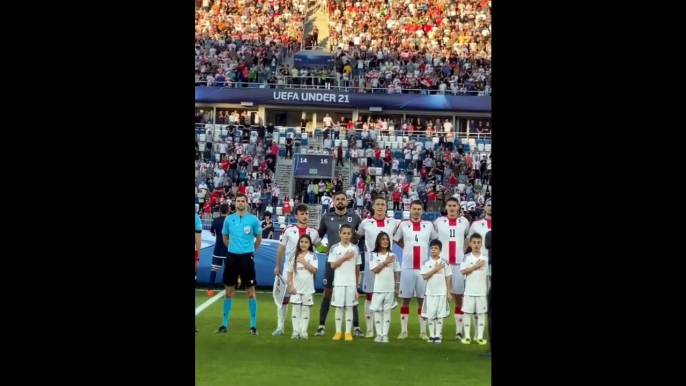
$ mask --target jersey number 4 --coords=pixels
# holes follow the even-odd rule
[[[418,236],[419,235],[415,234],[415,242],[416,242],[420,241],[418,240]]]

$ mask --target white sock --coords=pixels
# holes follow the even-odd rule
[[[428,320],[428,331],[430,339],[435,337],[435,328],[434,330],[435,325],[435,321],[433,318],[432,320]]]
[[[346,306],[345,309],[345,320],[346,318],[345,331],[346,333],[350,333],[352,332],[353,322],[353,307],[351,306]]]
[[[383,313],[383,330],[382,335],[384,336],[388,336],[390,328],[391,320],[391,310],[384,310]]]
[[[460,314],[456,313],[454,315],[456,326],[456,334],[463,334],[463,329],[464,327],[463,322],[463,318],[464,314]]]
[[[468,338],[471,339],[471,330],[472,318],[472,314],[465,314],[463,315],[464,327],[464,338]]]
[[[277,330],[279,330],[283,331],[284,329],[285,320],[287,315],[288,305],[286,304],[277,309]]]
[[[384,323],[383,316],[383,311],[375,311],[374,314],[374,323],[376,328],[376,332],[377,336],[381,336],[384,335],[383,332]]]
[[[408,324],[409,314],[405,314],[401,313],[401,332],[406,333],[408,332]],[[402,308],[401,311],[402,313]]]
[[[310,311],[311,307],[307,306],[301,305],[301,310],[300,331],[301,335],[307,335],[310,318]]]
[[[426,333],[427,327],[427,319],[424,318],[419,315],[420,333]]]
[[[435,333],[435,337],[439,339],[442,339],[443,321],[443,319],[440,319],[440,318],[435,321],[435,327],[436,331]]]
[[[477,323],[476,321],[477,329],[477,339],[483,339],[485,326],[486,316],[486,314],[477,314]]]
[[[366,328],[366,332],[369,333],[373,333],[374,329],[375,321],[373,318],[374,314],[375,313],[370,310],[371,300],[365,300],[365,312]],[[378,329],[377,332],[378,334]]]
[[[343,307],[336,307],[335,316],[335,325],[336,333],[341,333],[342,331],[343,311],[344,313]]]
[[[292,307],[292,319],[293,333],[294,335],[299,334],[300,329],[301,313],[302,306],[298,304],[293,304]],[[281,328],[283,328],[283,324],[281,324]],[[283,309],[286,306],[282,306]]]

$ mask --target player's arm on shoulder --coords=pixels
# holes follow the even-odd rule
[[[319,226],[317,231],[320,239],[324,237],[326,234],[327,228],[325,220],[326,215],[322,215]]]
[[[365,222],[367,219],[365,219],[361,221],[360,225],[359,225],[355,234],[356,235],[358,239],[364,236],[364,232]]]
[[[403,221],[399,222],[394,232],[393,237],[394,242],[402,248],[404,248],[404,244],[402,226],[402,222]]]
[[[431,231],[430,240],[433,240],[438,238],[439,236],[435,226],[432,226]]]

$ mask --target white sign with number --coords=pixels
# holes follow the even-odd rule
[[[288,289],[287,283],[279,276],[275,276],[274,284],[273,289],[273,295],[274,301],[277,307],[282,307],[282,304]]]

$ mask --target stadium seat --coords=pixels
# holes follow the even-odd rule
[[[469,138],[469,142],[468,143],[471,148],[475,148],[477,147],[476,140],[473,138]]]
[[[344,139],[340,141],[342,142],[341,143],[344,149],[345,148],[347,149],[349,144],[348,140]]]
[[[402,214],[402,218],[403,220],[407,220],[410,219],[410,211],[403,211]]]
[[[428,212],[427,215],[427,219],[432,222],[435,221],[436,217],[436,213],[434,212]]]
[[[288,216],[287,219],[287,223],[288,225],[292,225],[297,223],[297,219],[296,218],[292,216]]]
[[[205,151],[206,145],[206,143],[204,142],[199,142],[198,144],[198,148],[200,152],[201,152]]]
[[[395,211],[394,214],[394,218],[398,220],[402,220],[403,216],[403,212],[401,211]]]
[[[277,206],[276,209],[276,215],[278,216],[282,216],[283,212],[282,213],[282,208],[281,206]],[[281,222],[285,223],[285,216],[283,220],[284,221],[278,221]]]
[[[405,168],[405,163],[404,159],[399,159],[399,170],[404,170]]]
[[[427,221],[429,220],[429,216],[427,215],[430,215],[426,212],[424,212],[423,214],[422,212],[421,220]]]
[[[281,226],[285,226],[286,220],[285,216],[281,215],[281,207],[277,208],[277,212],[278,218],[277,216],[278,222]]]
[[[477,147],[480,152],[483,152],[485,150],[485,146],[484,143],[479,143],[478,142]]]
[[[206,134],[204,133],[198,135],[198,141],[201,142],[205,142],[206,140]]]
[[[492,144],[488,143],[484,145],[484,148],[485,152],[491,152],[491,145]]]
[[[318,128],[314,130],[314,133],[315,137],[319,137],[323,136],[323,131],[320,129]]]
[[[387,212],[387,216],[393,218],[395,216],[395,212],[392,210],[388,210]]]
[[[279,156],[281,157],[285,157],[286,155],[286,149],[284,148],[279,148]]]

